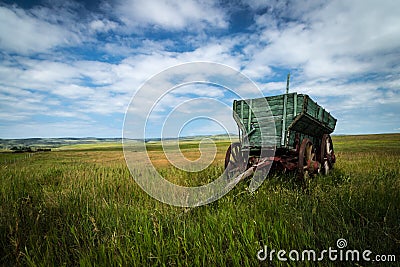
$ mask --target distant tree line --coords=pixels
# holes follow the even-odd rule
[[[51,151],[51,148],[33,148],[29,146],[14,146],[9,149],[16,153],[31,152],[38,152]]]

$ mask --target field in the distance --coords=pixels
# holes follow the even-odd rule
[[[395,255],[398,264],[400,256],[400,133],[387,135],[337,136],[333,138],[337,160],[335,170],[327,176],[317,176],[305,191],[292,175],[276,175],[268,178],[253,195],[246,191],[248,180],[241,183],[220,200],[205,206],[189,209],[174,207],[156,201],[141,190],[131,177],[126,165],[120,145],[114,144],[79,145],[61,148],[51,152],[36,153],[30,157],[22,154],[0,153],[0,265],[58,266],[63,265],[113,265],[132,266],[155,265],[189,266],[198,265],[225,266],[281,265],[275,254],[273,263],[259,261],[255,255],[265,245],[271,250],[302,250],[312,249],[320,252],[330,247],[335,248],[337,239],[342,238],[347,240],[347,249],[363,251],[368,249],[373,252],[371,259],[375,254]],[[213,165],[199,174],[186,175],[170,166],[162,158],[159,143],[148,143],[150,157],[157,161],[160,172],[177,182],[190,185],[192,179],[199,183],[204,183],[222,173],[224,153],[229,143],[221,141],[217,144],[218,152]],[[182,144],[183,154],[194,157],[199,154],[196,145]],[[326,257],[322,262],[302,262],[301,265],[337,266],[340,262],[329,261]],[[362,261],[358,262],[341,262],[348,264],[370,265]]]

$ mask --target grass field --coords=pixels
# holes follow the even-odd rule
[[[327,176],[317,176],[305,191],[291,174],[275,175],[266,179],[260,188],[253,194],[246,191],[249,181],[244,181],[219,200],[208,205],[190,209],[170,206],[152,199],[133,180],[126,165],[120,145],[88,145],[62,148],[51,152],[37,153],[30,157],[8,153],[0,153],[0,264],[6,266],[17,265],[40,266],[99,266],[145,266],[149,265],[170,266],[192,266],[199,265],[222,266],[247,266],[314,265],[327,266],[350,265],[369,266],[368,261],[350,262],[329,261],[327,257],[322,261],[280,262],[275,255],[272,261],[258,261],[256,254],[265,245],[270,250],[314,250],[320,252],[331,247],[336,249],[336,242],[340,237],[347,240],[347,249],[363,251],[372,250],[371,258],[378,254],[395,256],[398,265],[400,261],[400,134],[389,135],[337,136],[333,138],[337,160],[334,171]],[[156,163],[160,172],[174,181],[184,184],[205,183],[223,172],[223,159],[228,143],[221,141],[217,144],[218,152],[215,161],[205,172],[188,175],[173,168],[163,159],[159,144],[148,144],[150,156]],[[182,144],[183,154],[195,157],[199,154],[195,144]],[[393,266],[396,262],[389,262],[384,266]]]

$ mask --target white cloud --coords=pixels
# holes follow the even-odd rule
[[[108,32],[108,31],[116,29],[118,26],[119,25],[115,22],[109,20],[103,19],[104,20],[98,19],[92,20],[89,24],[90,29],[96,32]]]
[[[212,85],[205,83],[192,83],[177,88],[171,92],[172,94],[176,95],[180,95],[193,94],[199,96],[206,96],[211,98],[215,97],[215,98],[224,96],[224,94],[223,90]]]
[[[45,101],[45,95],[38,93],[33,93],[29,91],[21,89],[15,88],[10,89],[9,87],[0,86],[0,116],[2,120],[11,121],[19,121],[25,119],[27,119],[33,115],[31,114],[45,113],[49,111],[49,106],[41,104]]]
[[[226,20],[226,16],[223,11],[210,1],[203,1],[193,0],[183,1],[175,0],[171,1],[163,0],[149,0],[145,1],[135,0],[120,0],[116,7],[116,14],[131,30],[136,31],[140,28],[149,26],[162,29],[175,30],[181,30],[187,28],[195,29],[198,28],[202,29],[207,26],[218,28],[225,28],[229,25]]]
[[[333,78],[344,77],[376,70],[377,67],[388,69],[387,63],[393,63],[385,54],[400,47],[400,18],[396,12],[400,6],[396,1],[369,2],[363,1],[334,1],[318,7],[304,10],[302,14],[298,12],[291,14],[285,11],[285,8],[292,10],[300,6],[300,2],[293,7],[279,7],[279,12],[283,12],[290,17],[298,20],[290,22],[275,19],[271,21],[271,13],[267,13],[256,19],[261,34],[255,34],[261,41],[258,46],[252,45],[249,51],[253,56],[252,64],[261,68],[269,65],[293,68],[302,68],[307,78],[326,77]]]
[[[61,45],[69,45],[78,43],[79,38],[76,34],[61,26],[48,22],[42,18],[36,16],[28,11],[15,7],[11,7],[9,8],[0,6],[0,46],[2,50],[16,52],[20,54],[28,54],[38,52],[48,52],[48,50]]]
[[[58,86],[51,91],[52,93],[66,98],[73,99],[81,98],[82,97],[87,98],[95,94],[96,90],[93,88],[85,86],[80,86],[75,84],[71,84],[67,85],[68,84],[64,84]]]
[[[269,82],[265,83],[262,83],[258,84],[258,86],[261,90],[267,94],[268,94],[271,92],[278,92],[283,93],[286,88],[286,82]]]

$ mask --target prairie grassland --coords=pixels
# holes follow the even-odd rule
[[[129,266],[158,265],[186,266],[201,265],[223,266],[294,265],[310,266],[369,265],[365,262],[334,262],[325,257],[323,261],[280,262],[275,255],[271,261],[260,262],[255,255],[265,245],[271,250],[301,250],[312,249],[319,252],[330,247],[335,248],[337,239],[342,238],[347,240],[347,249],[370,250],[375,254],[395,255],[398,264],[400,256],[400,134],[391,135],[339,136],[333,138],[337,159],[335,169],[327,176],[317,176],[305,191],[292,174],[277,174],[267,178],[261,187],[253,194],[247,192],[248,181],[243,182],[221,199],[208,205],[189,209],[170,206],[152,199],[132,180],[120,146],[104,147],[79,147],[75,149],[40,153],[9,163],[0,162],[0,265],[57,266],[63,265],[102,266],[116,265]],[[218,152],[214,164],[201,173],[184,173],[166,163],[159,146],[155,144],[149,146],[150,157],[157,162],[159,171],[173,181],[180,181],[184,184],[205,183],[223,172],[223,159],[228,142],[217,143]],[[182,144],[183,154],[194,159],[199,156],[196,146]],[[0,158],[15,157],[11,154],[2,154]]]

